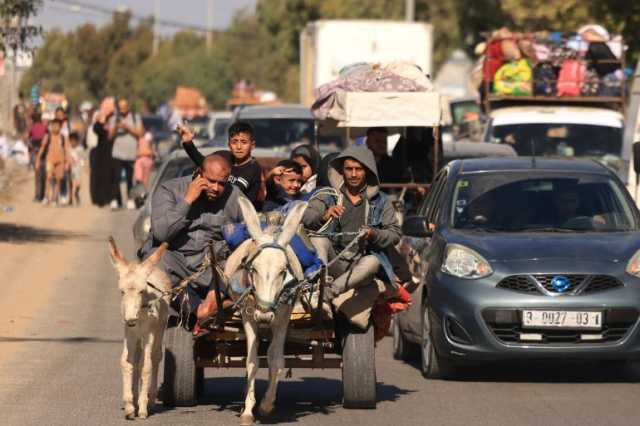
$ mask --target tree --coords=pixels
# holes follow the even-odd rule
[[[41,28],[28,23],[29,19],[35,15],[42,4],[42,0],[3,0],[0,4],[0,11],[2,38],[0,41],[2,49],[6,51],[8,47],[14,50],[23,49],[28,49],[32,39],[41,33]]]
[[[34,84],[39,84],[42,92],[63,90],[72,104],[77,104],[81,101],[92,98],[84,78],[84,65],[76,55],[70,54],[74,41],[73,35],[55,31],[48,33],[44,44],[38,51],[31,68],[22,79],[21,86],[24,92]]]

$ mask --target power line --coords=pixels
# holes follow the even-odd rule
[[[80,1],[72,0],[46,0],[49,2],[67,6],[69,12],[78,13],[83,13],[83,11],[110,17],[116,12],[122,11],[122,9],[116,8],[114,9],[92,4],[85,3]],[[158,26],[180,29],[188,29],[196,32],[205,33],[211,31],[205,26],[164,19],[157,19],[156,22]],[[130,15],[133,19],[142,20],[153,19],[153,14],[147,16],[134,13],[129,10]]]

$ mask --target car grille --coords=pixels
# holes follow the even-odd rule
[[[570,274],[561,276],[568,278],[568,285],[566,289],[561,292],[554,288],[552,284],[552,279],[560,274],[554,275],[515,275],[506,277],[499,282],[496,287],[519,292],[533,294],[546,294],[557,295],[564,294],[568,295],[591,294],[597,292],[604,291],[625,286],[615,277],[604,275],[576,275]]]
[[[578,345],[615,343],[623,339],[636,322],[638,318],[638,311],[630,308],[612,308],[604,311],[603,325],[602,329],[597,331],[584,330],[523,328],[521,324],[521,314],[519,310],[507,310],[491,309],[483,311],[483,316],[485,323],[497,339],[504,343],[512,344],[535,345],[574,344]],[[534,333],[542,336],[542,341],[521,341],[520,333]],[[581,334],[602,334],[602,339],[595,340],[582,340]]]

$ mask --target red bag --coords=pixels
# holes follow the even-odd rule
[[[493,81],[494,75],[498,69],[503,65],[504,59],[501,44],[501,40],[494,40],[489,42],[486,53],[486,55],[483,66],[483,81],[488,81],[489,82]]]
[[[557,96],[580,96],[581,92],[581,88],[585,80],[586,72],[586,66],[584,62],[573,59],[565,59],[562,63],[558,77],[557,86]]]

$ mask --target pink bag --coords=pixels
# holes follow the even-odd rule
[[[586,70],[586,66],[584,62],[573,59],[567,59],[563,61],[558,77],[557,88],[557,95],[560,96],[572,96],[570,97],[580,96],[581,92],[581,87],[585,80]]]

